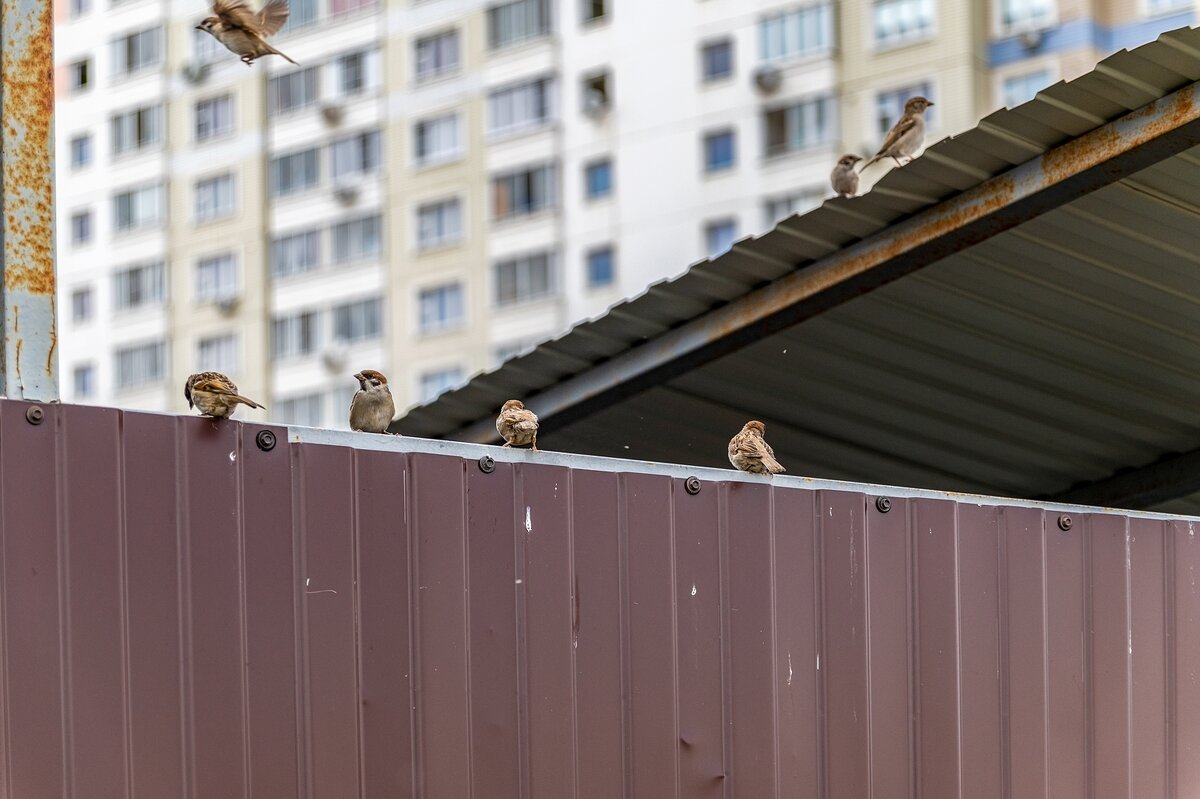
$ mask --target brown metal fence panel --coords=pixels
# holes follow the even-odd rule
[[[478,447],[437,454],[431,446],[386,440],[383,450],[288,441],[282,428],[55,405],[34,425],[24,403],[0,400],[0,796],[4,799],[97,798],[410,797],[721,799],[808,796],[842,799],[1096,797],[1187,799],[1200,794],[1200,549],[1191,520],[1141,515],[1056,509],[892,489],[749,479],[707,470],[698,493],[689,492],[683,470],[638,463],[513,454],[481,470]],[[259,446],[263,429],[275,433],[275,448]]]

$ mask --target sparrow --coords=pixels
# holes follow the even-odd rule
[[[855,164],[863,159],[859,156],[847,153],[840,158],[831,173],[831,181],[832,187],[838,197],[852,197],[857,194],[859,181],[859,177],[854,168]]]
[[[385,376],[376,370],[366,369],[354,375],[360,387],[353,397],[350,405],[349,422],[351,430],[375,433],[386,433],[395,413],[394,402]]]
[[[496,428],[498,432],[505,441],[504,447],[530,445],[537,452],[536,437],[539,423],[538,418],[532,411],[525,409],[521,401],[513,399],[505,402],[496,421]]]
[[[883,158],[892,158],[899,167],[901,158],[906,158],[905,164],[912,160],[912,156],[923,145],[925,136],[925,126],[924,111],[935,104],[924,97],[918,96],[909,99],[905,104],[904,114],[895,124],[887,135],[877,154],[863,164],[860,172]]]
[[[261,409],[265,407],[239,394],[237,386],[226,376],[218,372],[209,371],[190,375],[185,384],[184,394],[190,410],[194,405],[204,415],[220,418],[226,418],[232,416],[238,404],[244,404],[252,408]]]
[[[772,449],[764,440],[765,425],[759,421],[748,421],[741,431],[732,438],[728,447],[728,456],[731,463],[738,470],[759,474],[776,474],[785,471],[781,464],[776,460]]]
[[[251,11],[244,0],[214,0],[213,9],[215,15],[206,18],[194,28],[209,33],[228,49],[241,57],[242,61],[249,66],[255,59],[270,54],[277,54],[296,65],[295,60],[266,43],[266,37],[276,34],[284,25],[289,15],[288,0],[269,0],[257,14]]]

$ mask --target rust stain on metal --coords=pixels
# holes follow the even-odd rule
[[[6,130],[3,164],[5,193],[16,201],[6,204],[5,287],[8,291],[23,290],[33,294],[54,296],[55,290],[52,218],[52,123],[54,103],[53,70],[53,21],[51,3],[38,3],[33,14],[21,15],[31,7],[16,0],[2,0],[4,19],[16,19],[12,31],[22,34],[3,44],[8,52],[3,60],[4,109]]]

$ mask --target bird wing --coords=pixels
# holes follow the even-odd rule
[[[288,0],[270,0],[260,11],[258,15],[261,36],[271,36],[275,34],[283,27],[287,20],[290,12]]]
[[[773,473],[783,471],[783,467],[776,460],[772,449],[761,436],[750,434],[742,437],[738,442],[738,450],[740,455],[761,461],[767,469]]]
[[[194,376],[190,386],[193,391],[204,391],[217,394],[238,396],[238,388],[228,377],[216,372],[205,372]]]
[[[252,34],[261,35],[261,23],[258,15],[251,11],[245,0],[214,0],[213,7],[214,13],[225,26],[240,29]]]
[[[521,409],[513,408],[506,411],[503,411],[498,422],[508,426],[511,430],[519,432],[531,432],[538,429],[538,418],[533,412],[526,409]]]
[[[888,134],[876,155],[885,155],[892,148],[896,145],[900,138],[912,129],[916,123],[915,117],[909,115],[905,115],[895,124]]]

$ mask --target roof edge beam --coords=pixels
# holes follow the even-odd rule
[[[803,267],[762,288],[706,313],[524,400],[539,413],[545,432],[585,417],[598,409],[629,397],[835,307],[1175,155],[1200,144],[1200,83],[1192,83],[1158,100],[1099,127],[888,228]],[[481,443],[495,439],[494,421],[489,418],[466,424],[445,437]]]

